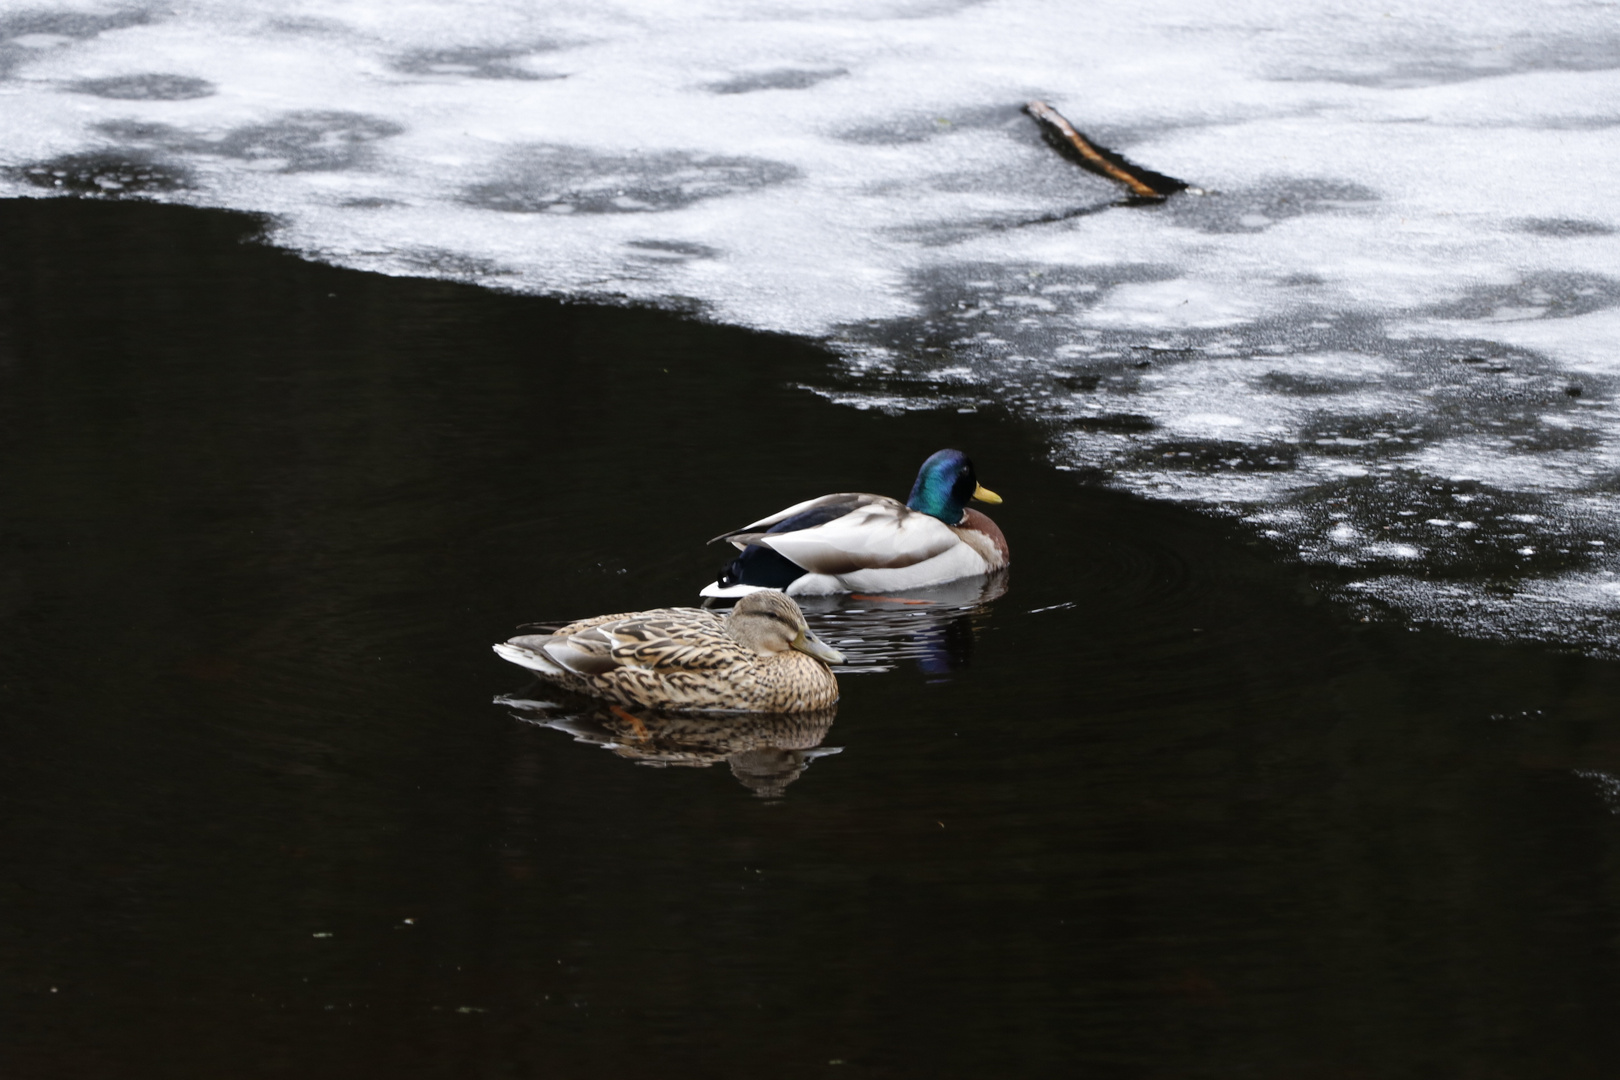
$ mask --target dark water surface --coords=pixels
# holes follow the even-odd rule
[[[0,1070],[16,1077],[607,1077],[888,1076],[1599,1077],[1620,1065],[1620,827],[1603,773],[1620,773],[1620,665],[1534,648],[1470,642],[1326,607],[1307,580],[1205,519],[1094,489],[1043,465],[1038,434],[990,413],[883,416],[832,405],[793,384],[833,379],[827,357],[804,344],[637,311],[590,308],[313,266],[249,241],[256,223],[225,213],[60,199],[0,202]],[[656,769],[520,720],[492,697],[536,693],[488,648],[523,621],[687,602],[724,559],[707,537],[829,489],[905,491],[922,456],[949,444],[973,453],[1016,557],[1005,595],[984,603],[818,615],[832,638],[871,635],[824,742],[832,753],[765,785],[728,766]]]

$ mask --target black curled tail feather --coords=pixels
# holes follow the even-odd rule
[[[720,572],[718,583],[722,588],[740,584],[784,590],[794,581],[806,574],[806,570],[772,549],[758,545],[750,544]]]

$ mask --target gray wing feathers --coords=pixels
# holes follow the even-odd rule
[[[554,641],[546,646],[544,650],[547,656],[563,667],[577,674],[590,676],[604,674],[619,666],[619,661],[612,653],[611,646],[602,640],[601,631],[592,631],[587,634],[595,635],[595,639],[589,639],[585,633],[570,638]]]
[[[625,669],[639,668],[665,671],[686,669],[699,670],[716,666],[715,650],[695,648],[694,640],[711,641],[724,623],[710,612],[674,609],[600,622],[572,633],[530,639],[544,656],[569,672],[583,676],[598,676]]]
[[[814,527],[765,535],[754,541],[772,549],[812,573],[840,575],[873,569],[902,569],[931,559],[961,543],[954,532],[939,520],[886,499],[879,503],[870,503]]]
[[[708,542],[729,541],[740,549],[751,543],[758,543],[758,537],[775,525],[799,514],[816,513],[824,522],[876,502],[893,503],[888,497],[864,493],[835,493],[795,504],[775,514],[714,538]]]

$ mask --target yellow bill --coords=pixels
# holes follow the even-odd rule
[[[976,485],[976,489],[972,496],[973,501],[974,500],[994,505],[1003,503],[1002,498],[997,494],[981,485]]]

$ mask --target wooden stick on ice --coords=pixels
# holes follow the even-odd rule
[[[1072,126],[1069,121],[1045,102],[1037,100],[1028,103],[1024,109],[1039,125],[1045,138],[1059,153],[1087,170],[1123,185],[1135,198],[1161,200],[1190,186],[1185,182],[1138,166],[1117,153],[1094,143]]]

